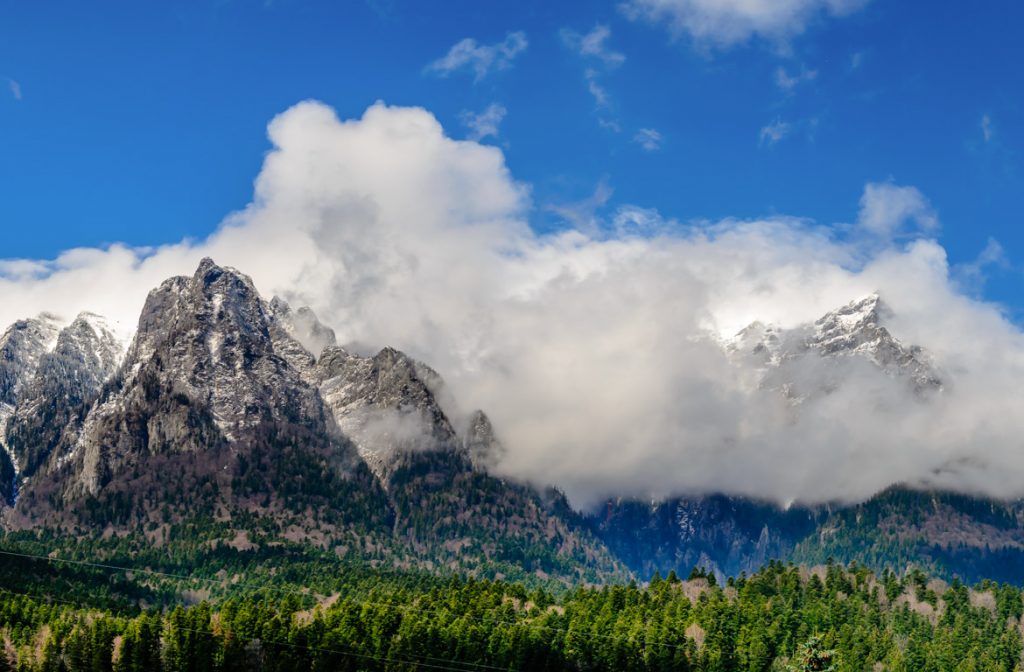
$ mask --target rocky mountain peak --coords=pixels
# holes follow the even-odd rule
[[[0,405],[12,405],[16,404],[19,393],[34,372],[42,355],[53,348],[60,330],[60,320],[50,313],[42,313],[36,317],[17,321],[6,329],[0,337]]]
[[[500,461],[504,455],[504,447],[498,440],[491,422],[487,415],[481,410],[476,410],[468,416],[466,429],[462,432],[464,449],[475,469],[486,471],[493,469]]]
[[[789,369],[800,366],[804,389],[808,383],[807,366],[801,366],[808,355],[814,355],[829,363],[822,367],[821,390],[826,391],[841,383],[832,369],[841,362],[841,358],[854,357],[866,359],[888,375],[907,380],[916,393],[922,394],[942,388],[942,380],[927,354],[921,347],[904,345],[883,325],[895,315],[877,291],[825,314],[813,322],[788,329],[755,321],[742,330],[726,344],[726,349],[736,361],[756,367],[764,372],[762,383],[764,387],[782,390],[795,401],[815,392],[805,389],[799,393],[789,377]]]
[[[335,331],[321,323],[317,316],[311,308],[303,306],[293,310],[289,304],[279,297],[275,296],[268,305],[268,311],[286,332],[290,336],[302,345],[304,349],[315,357],[319,357],[325,347],[337,345]]]
[[[342,348],[334,346],[325,349],[317,365],[317,376],[322,396],[342,431],[354,441],[361,455],[379,479],[386,480],[404,455],[442,449],[458,449],[458,443],[455,431],[438,403],[435,392],[440,386],[440,376],[430,368],[392,347],[385,347],[372,357],[354,355]]]

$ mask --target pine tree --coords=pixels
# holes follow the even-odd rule
[[[835,654],[833,650],[822,648],[821,635],[815,635],[799,646],[793,661],[788,668],[789,672],[835,672]]]

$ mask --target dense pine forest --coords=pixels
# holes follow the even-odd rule
[[[696,569],[686,580],[656,575],[645,585],[582,586],[559,589],[505,582],[372,569],[364,566],[305,566],[302,572],[280,575],[272,588],[222,573],[203,578],[85,561],[57,561],[7,549],[0,560],[0,629],[4,645],[0,669],[54,671],[389,670],[606,670],[613,671],[926,670],[1021,670],[1024,602],[1019,588],[984,581],[972,587],[930,579],[918,570],[877,575],[860,565],[827,564],[808,569],[772,561],[759,572],[718,583],[712,575]]]

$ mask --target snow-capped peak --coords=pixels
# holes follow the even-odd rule
[[[907,379],[918,394],[942,388],[942,381],[928,354],[919,346],[906,346],[889,332],[884,325],[894,314],[877,291],[825,314],[813,322],[788,329],[755,321],[726,342],[726,350],[734,360],[742,364],[754,366],[765,373],[761,385],[785,390],[791,395],[792,386],[784,370],[789,363],[803,360],[806,355],[813,354],[827,360],[842,357],[860,357],[866,359],[890,376]],[[833,381],[823,387],[832,387]]]

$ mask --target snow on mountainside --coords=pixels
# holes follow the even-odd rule
[[[72,424],[73,415],[84,411],[80,407],[94,399],[103,384],[114,374],[123,356],[123,347],[105,318],[85,311],[59,333],[53,350],[40,355],[36,369],[25,386],[7,428],[8,442],[22,472],[28,477],[39,467],[56,445],[65,429]]]
[[[272,317],[248,277],[232,269],[222,268],[205,258],[193,276],[171,278],[149,294],[117,384],[88,415],[80,433],[61,460],[79,463],[78,489],[95,494],[115,473],[138,460],[140,454],[167,452],[198,452],[243,440],[262,426],[304,426],[324,436],[336,434],[317,394],[274,348]]]
[[[354,441],[361,455],[378,478],[385,482],[404,455],[457,447],[456,432],[440,406],[431,388],[440,385],[440,377],[427,366],[392,348],[386,347],[371,358],[354,355],[339,347],[327,347],[322,354],[315,372],[323,398],[344,433]]]
[[[82,313],[69,325],[61,330],[58,318],[47,313],[33,319],[18,321],[7,329],[0,341],[0,397],[0,441],[3,445],[7,459],[1,466],[0,493],[7,502],[15,500],[20,479],[31,475],[50,452],[79,406],[91,399],[116,368],[123,353],[121,345],[104,319],[92,313]]]
[[[3,429],[6,425],[6,418],[12,414],[21,390],[35,372],[41,356],[52,348],[55,343],[60,330],[58,318],[48,313],[43,313],[37,317],[18,321],[8,327],[0,338],[0,444],[4,439]]]
[[[763,388],[780,390],[796,403],[818,393],[827,393],[842,384],[842,378],[850,372],[841,365],[859,361],[867,362],[891,377],[906,380],[915,392],[922,395],[942,389],[943,381],[928,353],[918,346],[906,346],[891,334],[884,324],[892,312],[876,292],[826,314],[812,323],[788,329],[755,321],[725,343],[726,350],[739,364],[754,367],[761,373],[761,384]]]

